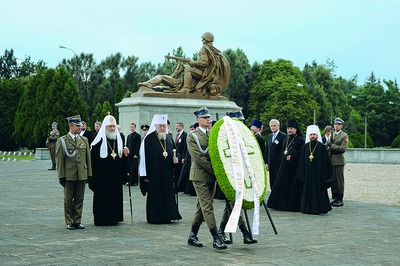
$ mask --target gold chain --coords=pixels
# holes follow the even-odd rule
[[[288,151],[288,146],[289,148],[291,144],[297,136],[297,133],[290,142],[289,144],[287,140],[286,145],[286,147],[284,153],[284,155],[286,155]]]
[[[318,141],[317,141],[315,146],[313,150],[311,152],[311,143],[312,143],[310,140],[309,146],[310,156],[309,154],[310,163],[314,158],[313,154],[318,144]]]
[[[157,139],[158,139],[163,150],[163,153],[162,153],[165,158],[166,159],[168,155],[167,151],[166,150],[166,140],[167,136],[165,136],[164,143],[164,147],[161,142],[161,141],[158,137],[158,133],[157,135]]]
[[[117,155],[114,150],[115,150],[115,142],[117,141],[113,142],[113,149],[111,146],[107,138],[106,140],[108,145],[112,151],[112,153],[110,154],[113,159],[115,160],[115,159]]]

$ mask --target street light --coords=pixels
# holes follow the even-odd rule
[[[367,113],[365,110],[364,119],[364,126],[365,124],[364,133],[365,137],[364,138],[364,147],[366,150],[367,146]],[[353,99],[357,99],[357,96],[353,95],[350,97]]]
[[[69,50],[73,52],[76,58],[75,67],[75,77],[74,79],[79,93],[78,77],[78,56],[76,52],[72,49],[68,47],[66,47],[62,45],[60,45],[59,48],[61,49],[65,49]]]
[[[313,112],[313,124],[316,125],[316,107],[315,104],[316,106],[315,98],[315,94],[313,90],[314,105]],[[304,86],[303,84],[299,83],[297,83],[297,86],[300,88]]]

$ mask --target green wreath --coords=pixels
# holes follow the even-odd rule
[[[234,204],[236,195],[235,186],[235,180],[233,179],[232,164],[230,156],[230,150],[225,129],[223,126],[225,120],[219,119],[212,128],[209,139],[209,153],[213,169],[220,188],[230,202]],[[246,147],[254,173],[258,191],[260,191],[260,202],[263,201],[266,193],[267,183],[267,173],[262,154],[257,141],[253,133],[240,121],[234,118],[234,121],[238,127],[245,143]],[[246,183],[242,208],[247,210],[254,208],[253,190],[251,186],[249,188],[249,178],[245,178]],[[243,161],[245,176],[248,172],[246,166]]]

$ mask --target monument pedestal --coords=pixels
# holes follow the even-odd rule
[[[210,111],[212,115],[212,120],[216,120],[221,118],[226,115],[226,112],[229,112],[242,109],[234,102],[230,101],[225,98],[220,96],[208,97],[204,97],[200,96],[196,98],[182,97],[182,94],[166,93],[151,93],[149,97],[143,93],[134,93],[131,97],[125,98],[119,103],[116,104],[119,110],[119,124],[122,128],[123,133],[127,136],[130,132],[129,125],[133,121],[137,127],[137,132],[141,134],[140,125],[145,124],[150,126],[152,119],[155,114],[167,114],[171,125],[170,130],[174,136],[176,134],[175,125],[178,121],[184,123],[184,130],[188,133],[190,125],[195,123],[196,119],[193,113],[201,107],[207,107]]]

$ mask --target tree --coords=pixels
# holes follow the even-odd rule
[[[86,106],[84,102],[79,95],[74,82],[68,72],[62,67],[55,69],[46,69],[43,73],[39,73],[33,77],[26,88],[19,104],[14,125],[15,129],[13,135],[20,146],[26,146],[30,148],[44,147],[46,138],[49,131],[51,122],[55,121],[59,121],[59,128],[60,132],[65,133],[69,131],[65,118],[79,113],[85,121],[88,117]]]
[[[0,150],[4,150],[9,151],[15,150],[18,146],[16,142],[12,137],[13,130],[10,130],[10,126],[14,125],[14,119],[18,104],[24,90],[24,82],[20,79],[11,79],[11,80],[0,78],[0,124],[5,126],[0,128]]]
[[[235,102],[239,106],[243,108],[242,112],[246,118],[249,114],[248,108],[248,104],[250,92],[249,93],[250,88],[249,83],[251,82],[248,77],[250,76],[250,72],[251,68],[247,57],[241,49],[234,51],[230,48],[223,52],[223,53],[229,62],[231,71],[231,75],[229,83],[228,88],[222,95]]]
[[[306,84],[299,69],[293,66],[292,62],[283,59],[279,59],[274,62],[270,60],[264,61],[260,68],[259,73],[250,91],[250,96],[249,109],[251,114],[257,114],[262,121],[268,121],[273,118],[283,121],[290,119],[296,119],[303,130],[312,122],[314,101],[307,85],[299,86],[299,84]]]
[[[119,82],[116,89],[115,97],[114,102],[117,103],[121,102],[123,98],[124,94],[122,82]],[[115,108],[114,113],[114,115],[118,122],[119,117],[119,113],[117,108]]]

